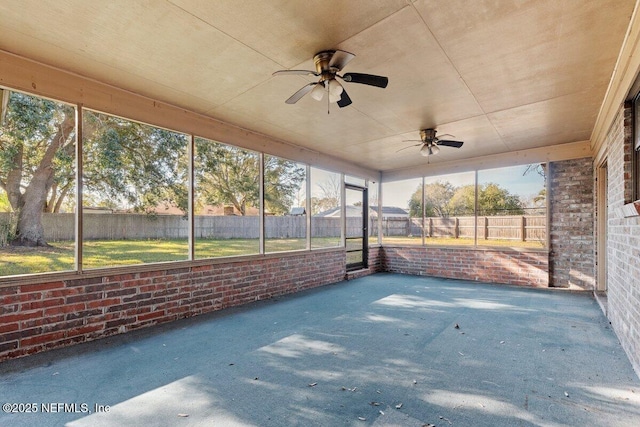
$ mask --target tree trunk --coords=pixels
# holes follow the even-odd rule
[[[44,156],[33,175],[31,180],[21,196],[18,206],[11,205],[18,214],[18,220],[15,239],[9,244],[15,246],[50,246],[46,241],[44,235],[44,228],[42,224],[42,216],[47,200],[47,194],[53,183],[55,171],[53,167],[53,160],[58,149],[64,146],[75,126],[75,114],[71,111],[65,114],[65,118],[58,128],[58,130],[47,147]]]

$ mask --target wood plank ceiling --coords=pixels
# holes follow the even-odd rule
[[[589,140],[634,8],[635,0],[446,0],[358,0],[252,1],[162,0],[133,2],[128,0],[5,0],[0,3],[0,49],[141,94],[376,171],[389,172],[426,165],[426,159],[418,155],[418,147],[397,152],[419,137],[419,129],[433,127],[466,142],[462,149],[444,148],[429,160],[434,164]],[[317,51],[337,48],[357,54],[343,71],[376,74],[390,77],[387,89],[344,83],[354,104],[343,108],[318,102],[307,95],[293,106],[283,103],[291,94],[313,79],[305,76],[271,76],[279,69],[314,69],[312,58]]]

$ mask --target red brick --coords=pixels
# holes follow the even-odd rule
[[[20,293],[27,293],[47,290],[58,289],[64,288],[64,282],[52,282],[48,283],[20,285]]]

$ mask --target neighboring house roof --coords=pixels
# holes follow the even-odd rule
[[[386,217],[391,217],[395,216],[404,217],[408,217],[409,215],[408,211],[404,209],[399,207],[389,206],[382,206],[382,214],[383,218]],[[378,206],[372,206],[371,208],[374,212],[378,213]]]
[[[307,214],[306,213],[306,211],[304,207],[294,207],[292,208],[291,209],[289,215],[295,216],[299,216]]]
[[[406,210],[398,207],[383,206],[382,211],[382,218],[393,217],[408,217],[409,215]],[[336,207],[316,214],[315,217],[338,217],[341,215],[340,208]],[[346,217],[356,217],[361,215],[362,209],[360,206],[347,205],[346,208]],[[378,207],[370,207],[369,214],[372,217],[377,217]]]

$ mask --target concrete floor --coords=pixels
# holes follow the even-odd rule
[[[379,274],[304,293],[103,340],[0,364],[0,400],[29,405],[9,409],[37,409],[37,413],[0,413],[0,426],[421,426],[640,426],[640,383],[596,301],[589,295],[390,274]]]

